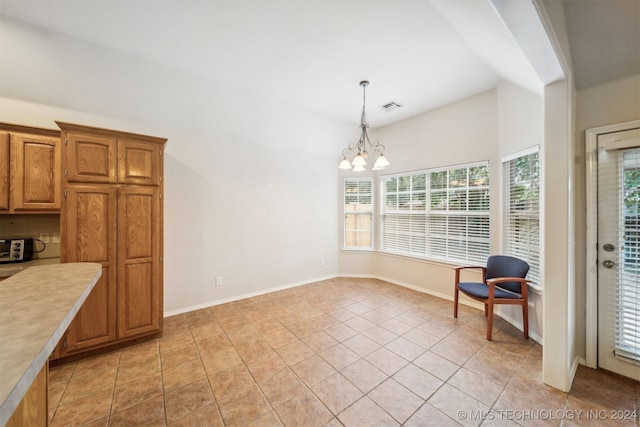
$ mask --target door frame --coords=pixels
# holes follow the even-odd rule
[[[589,129],[585,130],[586,140],[586,243],[586,353],[585,366],[592,368],[598,368],[598,308],[597,231],[598,210],[597,201],[598,168],[597,145],[599,135],[640,128],[640,119],[627,122]]]

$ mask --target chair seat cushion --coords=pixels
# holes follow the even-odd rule
[[[462,282],[458,284],[460,290],[465,293],[478,298],[488,298],[489,285],[483,283],[467,282]],[[495,288],[494,299],[514,299],[522,296],[518,294],[508,292],[497,287]]]

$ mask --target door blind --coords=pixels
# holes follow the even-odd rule
[[[619,161],[623,162],[620,169],[622,176],[618,178],[622,185],[618,185],[621,194],[618,198],[621,204],[618,208],[619,216],[619,242],[616,295],[616,332],[615,355],[640,362],[640,149],[621,150]]]

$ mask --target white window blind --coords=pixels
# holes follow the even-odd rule
[[[473,262],[484,263],[489,253],[489,177],[488,162],[480,164],[458,166],[450,169],[427,170],[414,173],[382,177],[381,184],[382,191],[381,216],[381,251],[423,258],[460,262]]]
[[[539,177],[539,151],[537,147],[513,158],[503,161],[503,253],[522,259],[528,263],[530,267],[527,278],[536,284],[540,284],[540,221],[539,198],[540,194]]]
[[[622,151],[623,171],[622,184],[619,210],[621,214],[618,241],[623,243],[619,253],[621,258],[617,264],[621,266],[617,270],[616,303],[616,335],[615,354],[640,362],[640,149],[631,149]]]
[[[344,229],[344,249],[373,249],[373,207],[372,203],[373,199],[373,178],[346,178],[344,182],[344,216],[345,220]]]

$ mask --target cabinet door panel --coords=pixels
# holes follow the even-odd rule
[[[65,140],[65,149],[63,159],[63,166],[65,170],[65,175],[68,182],[116,183],[117,140],[114,139],[69,133],[62,136]]]
[[[115,187],[100,185],[70,185],[65,188],[66,194],[62,206],[61,237],[61,262],[97,262],[103,265],[103,274],[70,326],[68,330],[66,351],[70,352],[110,342],[116,339],[116,255],[116,227],[117,199]]]
[[[159,211],[159,190],[154,187],[132,187],[126,186],[120,188],[118,194],[118,270],[117,288],[118,308],[118,339],[160,330],[162,295],[159,255],[160,230]]]
[[[9,134],[6,132],[0,132],[0,212],[9,210],[9,175],[10,171],[9,144]]]
[[[126,184],[151,185],[159,185],[161,177],[161,151],[162,147],[157,144],[135,141],[121,140],[118,147],[119,159],[119,183]]]
[[[60,210],[60,140],[56,138],[18,134],[11,134],[11,155],[13,163],[11,170],[11,191],[13,196],[14,210]]]

